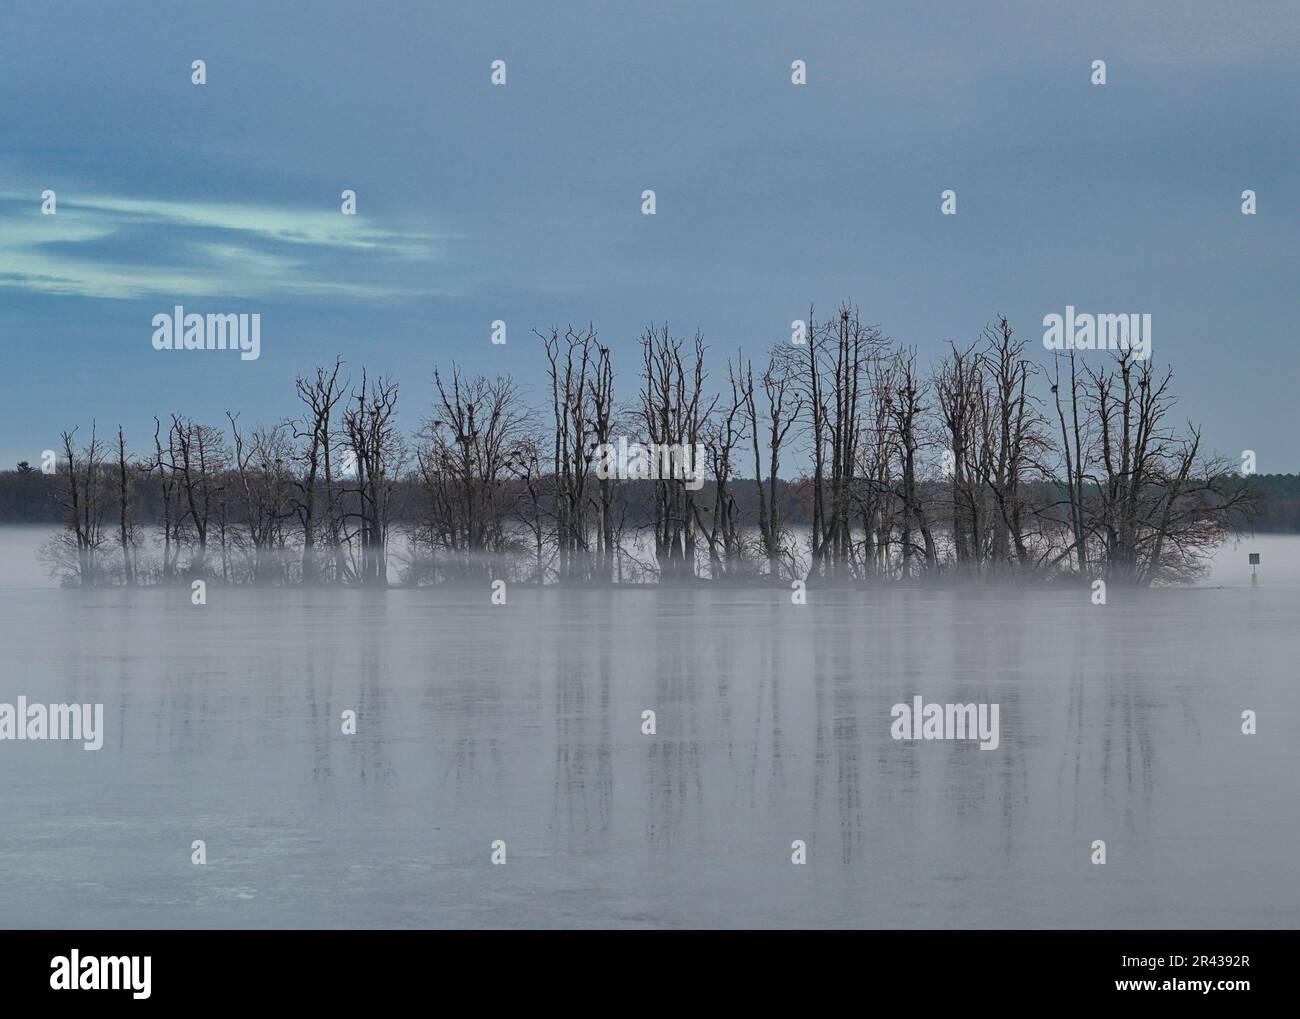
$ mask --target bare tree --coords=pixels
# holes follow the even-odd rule
[[[104,542],[103,521],[105,506],[104,450],[92,420],[90,438],[80,450],[75,445],[76,429],[60,433],[66,465],[63,489],[55,496],[65,513],[65,531],[59,540],[68,545],[76,582],[83,587],[97,586],[100,578],[98,555]],[[56,559],[62,557],[56,552]]]
[[[729,359],[727,365],[730,400],[717,406],[717,413],[705,426],[702,432],[704,448],[714,480],[713,503],[711,507],[696,503],[694,507],[697,524],[704,535],[709,552],[711,580],[733,575],[743,569],[741,519],[732,484],[738,447],[747,436],[746,413],[752,398],[752,378],[743,375],[739,355],[734,365]],[[697,471],[703,469],[703,465],[696,464]]]
[[[902,530],[901,539],[902,577],[909,580],[914,574],[912,563],[917,546],[913,534],[920,534],[925,571],[934,571],[938,566],[937,549],[921,498],[918,473],[921,442],[920,424],[927,409],[923,402],[926,387],[919,379],[916,369],[914,351],[904,351],[895,355],[897,386],[892,404],[892,413],[897,436],[899,464],[899,482],[898,495],[902,503]]]
[[[855,488],[855,507],[863,529],[861,561],[864,574],[878,579],[892,576],[893,563],[891,558],[894,532],[900,516],[900,502],[894,480],[894,466],[899,454],[899,444],[894,422],[895,391],[898,386],[898,359],[891,357],[874,358],[869,370],[868,402],[863,418],[863,428],[858,446],[860,483]]]
[[[700,440],[702,426],[711,414],[714,403],[704,404],[702,394],[705,377],[703,336],[696,332],[692,355],[682,356],[686,341],[672,336],[666,324],[660,328],[648,327],[641,337],[644,389],[641,394],[640,417],[650,441],[658,451],[674,450],[680,458],[688,449],[693,452]],[[668,455],[659,456],[653,511],[656,557],[662,580],[695,576],[695,534],[694,493],[688,486],[690,480],[676,475]]]
[[[335,436],[334,414],[349,383],[338,380],[344,362],[337,357],[331,370],[318,367],[313,379],[297,376],[295,384],[299,398],[307,412],[294,429],[294,438],[302,442],[298,456],[302,471],[296,483],[298,494],[294,505],[303,531],[302,580],[304,584],[316,583],[321,577],[321,563],[317,545],[321,535],[317,512],[320,485],[324,485],[325,538],[329,545],[329,560],[337,562],[341,530],[335,483]]]
[[[507,485],[521,458],[525,456],[522,414],[518,408],[517,389],[508,376],[491,379],[481,376],[466,380],[455,365],[448,381],[435,371],[435,384],[439,399],[438,409],[422,430],[416,456],[430,515],[426,522],[431,546],[441,546],[451,553],[464,573],[480,573],[485,567],[483,553],[504,553],[509,543],[505,525],[513,504]]]
[[[754,460],[754,472],[759,508],[759,530],[763,551],[768,563],[768,575],[773,579],[780,579],[780,565],[784,553],[782,487],[779,477],[782,450],[791,427],[799,419],[803,399],[794,387],[792,367],[788,356],[774,351],[760,380],[765,398],[767,469],[767,479],[764,483],[764,470],[760,448],[760,418],[756,402],[752,363],[746,362],[743,396]]]
[[[272,552],[283,549],[283,523],[295,512],[289,502],[293,482],[290,464],[292,456],[288,424],[254,428],[247,441],[238,426],[238,414],[227,412],[234,444],[234,469],[243,511],[247,536],[251,549],[249,554],[251,579],[254,584],[262,584],[271,580]]]
[[[396,482],[406,458],[406,447],[395,421],[398,385],[381,377],[371,382],[363,368],[361,382],[343,416],[343,425],[348,449],[355,460],[355,486],[348,491],[355,496],[355,509],[345,516],[358,522],[356,534],[361,558],[355,572],[363,585],[387,585],[387,545],[391,523],[392,497]]]
[[[859,448],[864,427],[864,411],[872,373],[890,342],[876,327],[863,324],[858,308],[847,303],[841,305],[833,319],[818,326],[810,307],[806,355],[797,371],[808,415],[813,467],[812,489],[813,513],[811,544],[811,574],[829,577],[848,577],[862,566],[852,527],[854,507],[860,505]]]
[[[535,435],[525,434],[515,444],[516,453],[510,463],[513,476],[523,489],[515,503],[514,515],[528,532],[532,556],[531,576],[534,582],[542,583],[546,577],[550,559],[548,555],[548,505],[553,504],[553,478],[546,474],[542,443]]]
[[[1078,574],[1085,575],[1089,572],[1088,527],[1085,517],[1085,484],[1088,467],[1086,460],[1091,443],[1086,410],[1083,406],[1083,381],[1078,372],[1075,351],[1070,349],[1068,359],[1070,371],[1066,395],[1061,393],[1060,355],[1056,355],[1054,379],[1051,387],[1061,432],[1061,455],[1064,478],[1057,478],[1057,484],[1065,489],[1072,540],[1066,550],[1054,560],[1054,564],[1064,559],[1069,552],[1073,553]]]
[[[592,389],[592,411],[593,439],[596,446],[608,447],[613,441],[614,414],[613,371],[609,347],[598,346],[595,373]],[[605,584],[613,581],[616,550],[614,515],[615,479],[607,476],[598,480],[599,496],[597,511],[597,578]]]
[[[126,585],[131,586],[136,583],[135,564],[135,549],[137,542],[137,535],[134,521],[133,476],[128,464],[123,427],[118,425],[117,462],[119,531],[119,539],[123,563],[123,580]]]
[[[180,549],[174,538],[180,513],[177,501],[175,470],[171,465],[170,452],[171,447],[170,432],[168,452],[164,453],[161,438],[161,421],[155,416],[155,455],[149,469],[158,473],[163,532],[163,557],[161,574],[164,581],[172,579]]]
[[[999,315],[995,327],[985,330],[986,347],[981,356],[981,367],[992,391],[992,444],[995,452],[985,458],[990,468],[988,486],[994,502],[989,553],[993,562],[1004,566],[1012,559],[1022,568],[1030,566],[1031,557],[1025,541],[1024,522],[1026,507],[1024,494],[1045,444],[1041,429],[1042,419],[1028,390],[1029,379],[1038,373],[1038,367],[1024,357],[1024,342],[1015,338],[1007,318]]]
[[[197,549],[189,563],[189,574],[201,578],[206,572],[208,543],[213,511],[224,488],[224,473],[229,463],[223,436],[220,431],[174,414],[169,438],[170,468],[177,476],[181,509],[175,525],[179,536],[183,529],[192,531]]]
[[[536,333],[542,338],[548,362],[554,432],[554,492],[557,527],[558,565],[561,580],[586,579],[591,575],[590,543],[586,518],[587,502],[586,492],[594,446],[595,416],[596,357],[599,349],[594,329],[579,330],[570,325],[562,338],[556,328],[547,335]]]
[[[949,353],[935,374],[934,385],[948,449],[952,508],[952,539],[958,570],[978,572],[983,556],[986,531],[984,481],[990,470],[988,459],[991,444],[987,440],[990,395],[985,385],[978,354],[973,347],[961,351],[952,343]]]

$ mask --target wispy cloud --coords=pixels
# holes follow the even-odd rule
[[[60,193],[56,216],[41,215],[37,195],[3,192],[0,197],[0,286],[42,293],[113,299],[152,297],[261,297],[324,294],[356,301],[426,296],[446,292],[437,285],[437,267],[446,261],[448,237],[421,230],[386,225],[360,215],[344,215],[335,207],[321,210]]]

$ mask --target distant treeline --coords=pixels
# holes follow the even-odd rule
[[[38,524],[56,526],[66,521],[66,512],[59,499],[61,482],[56,475],[44,475],[27,463],[23,468],[0,470],[0,524]],[[1260,474],[1251,479],[1257,496],[1249,528],[1257,533],[1300,534],[1300,474]],[[809,479],[779,480],[777,485],[789,525],[809,527],[814,516]],[[163,524],[161,484],[156,476],[139,475],[132,481],[136,523],[154,526]],[[654,481],[631,480],[621,483],[627,490],[628,522],[642,527],[649,523],[653,514]],[[395,523],[411,523],[418,517],[419,483],[408,478],[395,484],[393,510]],[[743,519],[757,519],[758,500],[753,479],[735,478],[735,502]],[[1044,481],[1030,486],[1040,502],[1049,503],[1064,495]],[[941,495],[946,482],[932,479],[921,483],[926,492]],[[711,479],[705,481],[699,497],[709,501],[717,491]],[[1223,480],[1226,490],[1242,484],[1242,480],[1232,476]],[[236,506],[233,521],[246,523]],[[505,487],[522,490],[522,483],[512,482]],[[117,513],[117,506],[109,504],[109,513]],[[542,478],[542,482],[550,486],[553,479]]]
[[[262,584],[419,584],[468,577],[571,583],[751,580],[849,583],[959,577],[1086,578],[1146,586],[1194,578],[1226,536],[1239,528],[1300,529],[1295,477],[1239,477],[1235,461],[1206,453],[1195,425],[1175,426],[1171,374],[1135,349],[1062,351],[1037,364],[1004,316],[927,367],[846,304],[822,321],[815,314],[757,364],[737,353],[711,378],[704,340],[652,325],[640,338],[635,381],[616,386],[613,356],[591,327],[537,332],[548,363],[540,407],[527,404],[512,379],[433,369],[434,398],[398,423],[398,383],[335,363],[296,378],[293,409],[281,419],[247,426],[233,410],[217,423],[161,408],[148,437],[107,430],[92,417],[61,433],[48,476],[32,463],[0,476],[0,521],[62,524],[43,555],[69,585],[142,584],[199,579]]]

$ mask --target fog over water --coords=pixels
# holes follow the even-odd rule
[[[98,753],[69,742],[0,741],[0,918],[16,927],[862,926],[871,927],[1293,927],[1300,907],[1297,622],[1300,617],[1300,537],[1263,537],[1227,547],[1198,587],[1109,594],[1107,606],[1091,606],[1086,587],[808,591],[808,605],[792,606],[788,590],[720,588],[583,590],[510,586],[507,605],[493,607],[484,589],[302,590],[209,587],[207,606],[192,606],[184,588],[60,590],[34,560],[43,529],[0,528],[0,621],[6,654],[0,702],[103,702],[106,733]],[[891,707],[919,695],[927,701],[1000,704],[1000,745],[891,739]],[[1260,587],[1250,587],[1249,551],[1261,552]],[[1242,735],[1241,712],[1256,711],[1259,735]],[[343,710],[357,711],[357,735],[339,732]],[[490,844],[505,840],[508,865],[492,866]],[[792,841],[807,843],[807,866],[791,865]],[[193,840],[207,842],[207,865],[191,864]],[[1106,841],[1106,866],[1089,862],[1095,839]],[[641,734],[643,710],[656,711],[656,735]]]

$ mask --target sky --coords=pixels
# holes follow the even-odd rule
[[[812,304],[825,311],[850,298],[882,331],[930,362],[952,341],[965,345],[1002,312],[1043,362],[1043,316],[1065,312],[1151,313],[1154,359],[1174,367],[1179,416],[1203,425],[1206,446],[1234,457],[1254,449],[1261,473],[1300,472],[1300,430],[1296,426],[1300,130],[1300,3],[1068,2],[573,3],[65,3],[4,0],[0,23],[0,335],[7,367],[0,406],[0,466],[39,459],[65,429],[122,426],[136,451],[152,446],[153,416],[180,412],[215,425],[232,409],[245,423],[277,421],[296,412],[293,379],[336,357],[401,382],[401,423],[412,433],[432,407],[434,366],[513,376],[531,401],[542,403],[543,357],[531,329],[591,322],[614,353],[619,398],[635,394],[638,334],[653,321],[707,340],[715,383],[734,350],[759,359]],[[154,350],[152,317],[180,305],[190,312],[261,314],[261,357]],[[342,189],[357,192],[357,216],[340,213]],[[940,214],[943,190],[957,192],[957,215]],[[1257,192],[1257,215],[1241,215],[1244,189]],[[807,62],[807,85],[791,84],[793,60]],[[492,321],[507,322],[507,343],[490,343]],[[57,214],[40,214],[44,190],[56,191]],[[506,85],[491,84],[492,61],[506,61]],[[656,215],[642,215],[643,190],[656,191]],[[190,81],[196,59],[206,61],[206,85]],[[1106,61],[1106,85],[1091,83],[1096,59]]]

